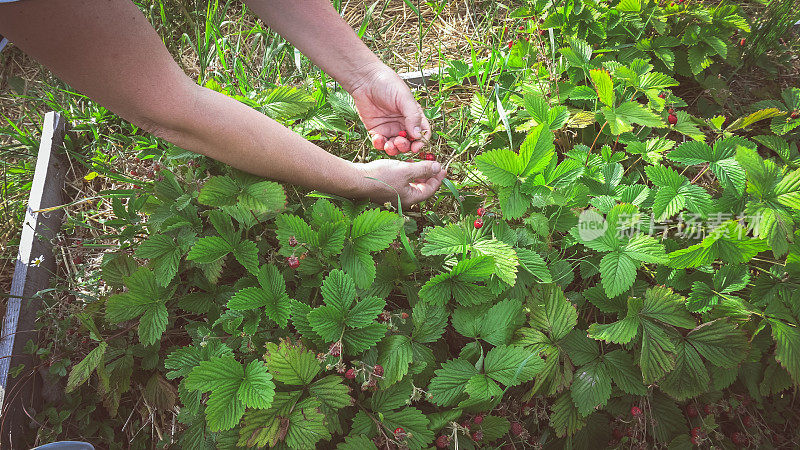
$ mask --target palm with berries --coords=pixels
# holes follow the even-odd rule
[[[374,148],[385,151],[391,156],[410,151],[417,153],[424,146],[424,142],[430,138],[430,125],[406,84],[394,71],[383,65],[367,74],[351,91],[359,115],[370,135]]]

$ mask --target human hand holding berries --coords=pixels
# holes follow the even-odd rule
[[[420,151],[431,135],[430,125],[420,106],[403,80],[387,66],[381,63],[364,71],[364,75],[355,83],[350,91],[359,114],[370,135],[375,149],[384,151],[391,156],[410,151],[416,153]]]

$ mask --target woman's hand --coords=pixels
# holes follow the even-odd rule
[[[365,70],[363,74],[350,90],[360,116],[370,135],[374,147],[379,150],[383,150],[391,156],[410,151],[419,152],[431,135],[430,126],[420,106],[403,80],[393,71],[381,62],[370,69]],[[407,137],[400,136],[400,131],[405,131]]]
[[[427,199],[435,193],[442,183],[447,173],[437,161],[427,161],[411,163],[388,159],[381,159],[372,162],[361,164],[355,164],[361,175],[361,181],[358,196],[379,203],[391,202],[396,203],[399,195],[401,206],[407,207]]]

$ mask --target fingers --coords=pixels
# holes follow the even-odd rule
[[[439,171],[424,182],[420,182],[410,183],[408,195],[402,201],[409,206],[420,202],[429,198],[438,190],[447,174],[446,170],[441,169],[439,165]]]
[[[376,150],[383,150],[387,140],[386,139],[383,135],[377,134],[373,134],[371,138],[373,146]]]
[[[399,153],[405,153],[412,150],[412,142],[401,136],[394,137],[388,139],[382,135],[378,134],[374,134],[371,139],[374,148],[378,150],[384,150],[388,155],[393,156],[397,155]],[[421,146],[417,144],[416,148],[421,148]]]
[[[408,180],[417,180],[419,179],[424,180],[438,176],[442,170],[441,164],[437,161],[424,161],[412,163],[408,166]]]

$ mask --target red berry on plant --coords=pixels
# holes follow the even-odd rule
[[[711,405],[707,404],[703,406],[703,410],[705,414],[712,414],[712,410]]]
[[[742,423],[744,427],[748,428],[752,426],[753,425],[751,416],[747,415],[746,414],[743,418],[742,416]]]
[[[746,42],[746,39],[745,38],[741,38],[741,40],[739,42],[739,46],[744,46]]]
[[[513,47],[514,41],[509,41],[508,44],[508,48],[511,49]]]
[[[481,441],[483,439],[484,435],[483,431],[479,430],[477,431],[475,431],[472,435],[472,439],[477,442]]]
[[[294,247],[298,245],[299,243],[295,237],[296,236],[290,236],[288,240],[288,244],[290,247]]]
[[[631,415],[636,417],[641,415],[642,414],[642,410],[637,406],[632,406],[630,410]]]
[[[399,439],[405,437],[405,430],[401,427],[399,427],[394,430],[394,436]]]
[[[673,108],[669,108],[668,111],[669,114],[674,114],[674,110]]]
[[[480,218],[479,218],[475,220],[473,224],[476,229],[478,229],[482,228],[483,224],[483,220]]]
[[[345,373],[344,377],[351,380],[355,378],[356,376],[355,370],[353,368],[349,368]]]
[[[432,153],[425,153],[424,158],[426,160],[430,161],[434,161],[436,158],[434,154]]]
[[[790,117],[793,119],[798,119],[796,118],[800,117],[800,112],[799,112],[796,110],[795,110],[791,112]]]
[[[384,372],[384,368],[379,364],[377,364],[373,367],[373,371],[374,375],[379,376],[383,376]]]
[[[540,29],[538,33],[539,33],[540,36],[544,36],[547,32],[546,30],[542,29]]]
[[[474,416],[473,422],[474,424],[479,425],[483,422],[484,418],[485,417],[481,414]]]
[[[669,114],[668,117],[668,121],[670,125],[676,125],[678,121],[677,116],[674,114]]]
[[[737,431],[738,432],[733,432],[731,435],[731,440],[734,444],[739,445],[743,445],[746,443],[746,439],[744,435],[741,433]]]
[[[437,438],[436,443],[436,447],[442,449],[447,448],[450,442],[450,440],[448,436],[442,435]]]
[[[485,212],[486,212],[484,208],[480,207],[478,207],[476,212],[478,216],[484,216]]]
[[[470,423],[468,420],[465,420],[461,425],[463,428],[470,429],[471,424]]]
[[[521,25],[517,28],[521,31],[523,31],[525,28],[525,26],[523,25]]]
[[[398,136],[401,137],[406,138],[407,136],[407,132],[405,130],[401,130],[398,132]]]
[[[287,257],[287,262],[290,268],[295,269],[299,268],[300,263],[300,259],[295,256],[289,256],[291,257]]]
[[[329,348],[329,353],[333,356],[337,357],[341,355],[342,347],[342,345],[340,341],[339,341],[332,343]]]
[[[666,94],[663,92],[659,94],[659,98],[665,99],[666,98]]]
[[[694,436],[690,436],[690,441],[692,445],[699,445],[699,440],[698,438]]]
[[[524,432],[524,427],[518,422],[513,422],[511,425],[510,430],[513,436],[518,436]]]
[[[700,437],[701,433],[701,427],[698,426],[691,429],[691,436],[696,437]]]

